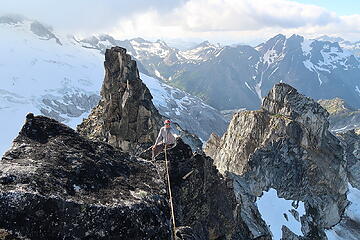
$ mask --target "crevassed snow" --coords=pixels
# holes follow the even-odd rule
[[[300,217],[305,214],[304,202],[298,202],[298,206],[296,210],[292,205],[293,201],[284,199],[278,197],[276,190],[271,188],[268,192],[264,192],[262,196],[258,198],[256,202],[260,213],[262,217],[270,228],[273,235],[273,240],[280,240],[282,236],[282,232],[281,229],[283,225],[289,228],[293,232],[301,237],[303,235],[301,231],[301,223],[292,215],[290,211],[297,211]],[[283,216],[286,215],[287,219]]]
[[[208,43],[203,45],[202,45],[195,48],[183,51],[178,52],[185,60],[190,61],[200,62],[208,60],[213,57],[217,57],[222,52],[224,48]]]
[[[140,77],[145,84],[149,89],[153,97],[153,102],[155,106],[161,106],[166,107],[167,104],[166,99],[170,97],[168,92],[165,89],[164,85],[158,80],[148,76],[142,73],[140,73]]]
[[[5,24],[0,24],[0,32],[2,37],[0,39],[0,77],[1,81],[0,90],[0,130],[1,134],[0,143],[0,155],[10,148],[12,141],[18,134],[25,119],[25,115],[29,112],[36,114],[40,114],[40,106],[43,106],[42,100],[44,95],[51,95],[61,101],[61,96],[65,94],[70,89],[76,89],[85,94],[98,94],[103,80],[103,56],[96,50],[81,47],[73,38],[56,34],[61,41],[62,45],[57,44],[55,39],[44,40],[30,31],[31,20],[23,23],[13,25]],[[83,116],[77,118],[69,118],[69,124],[73,127],[80,123]]]
[[[173,106],[173,110],[176,112],[180,110],[186,111],[189,105],[194,103],[194,101],[197,101],[203,106],[210,109],[215,110],[214,108],[202,102],[199,98],[191,96],[190,94],[170,86],[163,83],[156,79],[146,75],[140,72],[140,77],[145,84],[149,89],[153,97],[153,102],[156,107],[168,107],[168,101],[173,101],[177,104]],[[171,95],[177,95],[181,97],[175,97]]]

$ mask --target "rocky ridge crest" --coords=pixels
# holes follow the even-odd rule
[[[145,149],[153,144],[165,118],[159,114],[152,101],[152,96],[149,90],[140,78],[136,62],[126,53],[126,49],[119,47],[114,47],[105,51],[105,76],[101,92],[101,99],[98,105],[92,111],[88,118],[83,121],[77,128],[79,133],[91,139],[106,142],[117,148],[133,153],[138,153]],[[179,135],[195,150],[201,149],[202,143],[196,136],[182,129],[178,124],[174,123],[174,131]]]
[[[14,141],[13,146],[1,159],[0,170],[0,226],[23,238],[38,239],[128,239],[169,239],[171,234],[168,218],[169,212],[164,182],[156,169],[152,164],[120,151],[105,143],[89,141],[70,128],[52,119],[46,117],[29,114],[25,124],[17,137]]]
[[[255,199],[271,188],[276,189],[279,197],[296,201],[303,201],[305,205],[306,215],[301,218],[303,235],[309,239],[325,239],[324,228],[329,228],[339,222],[347,204],[346,195],[347,187],[346,164],[343,154],[343,149],[338,139],[329,132],[328,113],[316,102],[298,93],[297,90],[286,84],[281,83],[275,85],[264,99],[261,110],[240,112],[234,115],[227,131],[221,139],[213,135],[205,147],[205,152],[214,159],[214,163],[222,173],[230,175],[234,180],[234,186],[238,191],[239,199],[249,199],[248,204],[254,208]],[[288,228],[285,232],[289,235]]]

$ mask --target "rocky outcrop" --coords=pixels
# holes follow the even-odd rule
[[[92,111],[88,118],[83,121],[77,128],[80,133],[90,139],[106,142],[113,146],[132,153],[138,153],[150,146],[154,143],[162,123],[165,118],[159,114],[152,102],[152,96],[149,90],[139,77],[136,61],[131,60],[131,56],[126,53],[126,49],[118,47],[114,47],[105,51],[105,77],[101,92],[101,99],[98,105]],[[188,132],[181,129],[177,124],[173,124],[177,134],[182,136],[187,143],[192,146],[193,150],[201,149],[202,143],[197,137]]]
[[[286,199],[304,202],[306,213],[301,219],[302,229],[304,236],[310,239],[325,239],[324,228],[328,228],[339,222],[347,204],[346,195],[347,187],[346,170],[346,162],[343,155],[343,149],[338,139],[329,132],[328,113],[316,102],[300,94],[293,88],[286,84],[276,84],[263,101],[261,110],[240,112],[234,115],[227,131],[220,140],[211,139],[207,144],[205,150],[213,159],[220,172],[230,174],[234,180],[234,185],[242,199],[249,197],[249,204],[255,203],[256,197],[260,197],[262,193],[270,188],[276,189],[278,196]],[[288,230],[283,230],[289,235]]]
[[[360,111],[355,109],[350,106],[342,99],[338,98],[333,98],[335,99],[321,100],[318,102],[330,113],[329,120],[330,126],[330,130],[336,133],[343,133],[352,129],[359,129],[360,115]]]
[[[130,55],[126,54],[126,48],[115,47],[110,50],[107,50],[105,54],[105,77],[101,92],[101,99],[97,107],[95,107],[90,115],[77,129],[83,135],[93,139],[107,142],[114,146],[122,149],[125,151],[129,151],[145,144],[154,142],[161,125],[161,116],[152,103],[152,97],[149,91],[140,79],[135,60],[131,60]]]
[[[170,239],[171,234],[170,230],[169,211],[164,183],[155,166],[150,163],[124,153],[105,143],[91,141],[81,136],[70,128],[46,117],[29,115],[25,124],[15,140],[11,149],[5,154],[0,162],[0,228],[28,239],[158,239]]]
[[[54,34],[50,28],[46,27],[42,24],[40,22],[34,21],[33,23],[32,21],[30,28],[33,33],[38,36],[42,39],[47,40],[51,39],[55,39],[55,40],[57,44],[62,45],[62,44],[55,34]]]
[[[174,206],[177,231],[180,239],[197,239],[201,240],[210,239],[214,240],[217,239],[271,239],[269,232],[265,231],[258,236],[254,236],[242,218],[241,212],[242,206],[236,200],[231,179],[225,178],[221,175],[213,164],[213,160],[203,154],[197,153],[193,154],[190,147],[184,143],[181,139],[178,139],[175,147],[167,151],[167,157],[170,163],[170,179]],[[166,172],[164,168],[165,156],[163,152],[157,159],[155,163],[165,177]],[[150,152],[145,152],[140,156],[146,159],[150,159]],[[265,223],[261,220],[257,223],[266,229]],[[257,217],[261,219],[258,213]]]
[[[345,151],[345,156],[347,165],[346,166],[347,173],[350,184],[358,189],[360,189],[360,136],[353,130],[351,130],[344,133],[341,133],[337,134],[337,135],[344,145]]]
[[[164,152],[160,155],[155,163],[146,160],[151,158],[149,150],[145,152],[138,158],[118,150],[106,143],[88,140],[70,128],[50,118],[29,114],[25,124],[14,142],[12,147],[2,158],[0,168],[0,229],[4,229],[3,235],[32,239],[163,239],[171,239],[170,212],[166,194]],[[255,239],[249,228],[242,219],[241,206],[236,200],[231,179],[224,178],[215,167],[211,158],[199,153],[193,153],[190,147],[179,138],[175,147],[167,151],[167,156],[170,162],[170,176],[176,223],[176,239],[199,240],[214,239]],[[255,238],[261,240],[271,239],[269,233]]]

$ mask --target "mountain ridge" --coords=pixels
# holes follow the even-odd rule
[[[288,38],[280,33],[267,41],[254,47],[244,45],[234,46],[218,46],[205,42],[188,50],[182,51],[165,45],[163,46],[157,42],[153,43],[149,41],[136,42],[136,39],[126,40],[122,43],[134,50],[128,51],[137,59],[138,59],[152,76],[170,84],[178,87],[200,97],[212,106],[220,110],[226,110],[242,108],[253,109],[258,108],[264,95],[275,83],[280,81],[290,83],[301,91],[315,99],[324,99],[339,96],[352,103],[353,107],[360,107],[360,92],[356,77],[360,71],[360,62],[348,49],[344,49],[342,45],[336,42],[314,39],[306,39],[296,34]],[[221,89],[228,89],[227,93]],[[100,45],[96,46],[101,49]]]
[[[0,17],[0,30],[5,37],[0,39],[0,49],[3,55],[0,61],[0,74],[2,81],[0,88],[0,114],[15,120],[10,121],[6,118],[1,118],[0,123],[2,135],[2,140],[0,146],[0,154],[4,153],[10,146],[12,141],[23,124],[23,116],[30,112],[37,114],[42,114],[65,123],[74,128],[87,116],[100,99],[99,95],[104,72],[103,67],[104,55],[97,49],[84,47],[74,36],[65,36],[38,22],[21,17],[7,16],[9,17]],[[225,130],[227,124],[220,112],[206,104],[201,100],[185,92],[161,82],[157,79],[147,76],[148,73],[138,60],[141,77],[146,80],[152,95],[157,96],[155,104],[162,114],[176,122],[192,133],[194,132],[205,141],[213,130],[221,135]],[[30,27],[35,23],[40,30],[33,32]],[[57,39],[63,44],[58,44]]]

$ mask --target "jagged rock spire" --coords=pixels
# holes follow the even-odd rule
[[[162,117],[152,103],[152,97],[149,90],[141,80],[138,71],[136,61],[132,60],[130,55],[126,53],[126,49],[119,47],[114,47],[105,51],[105,77],[101,92],[101,99],[97,107],[95,107],[89,117],[82,122],[78,127],[78,131],[89,138],[107,142],[126,151],[134,151],[138,147],[145,144],[153,143],[161,126],[161,119]]]
[[[338,223],[347,203],[346,198],[347,183],[343,150],[338,139],[329,132],[328,112],[313,100],[301,94],[294,88],[284,83],[275,85],[264,99],[261,109],[257,111],[246,111],[235,114],[226,132],[220,139],[213,135],[206,145],[205,153],[214,158],[214,163],[223,174],[228,173],[235,179],[243,199],[253,199],[262,195],[263,191],[273,188],[277,190],[279,196],[292,200],[303,201],[308,209],[312,209],[304,218],[304,235],[316,234],[317,239],[324,239],[323,228],[328,228]],[[254,207],[249,200],[247,208]]]

